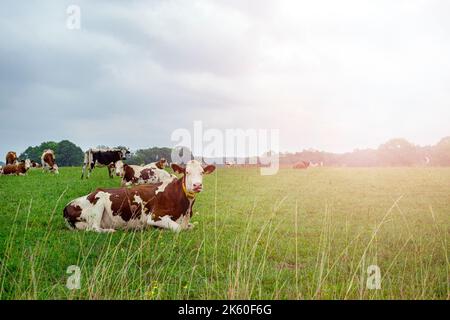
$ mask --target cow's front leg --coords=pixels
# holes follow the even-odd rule
[[[87,163],[84,163],[82,168],[82,172],[81,179],[83,179],[85,175],[85,172],[87,167]]]
[[[181,231],[182,230],[181,225],[171,219],[171,216],[165,215],[155,222],[150,215],[147,222],[147,223],[153,226],[171,230],[172,231],[177,233]]]

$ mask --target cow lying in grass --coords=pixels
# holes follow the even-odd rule
[[[125,164],[121,161],[117,161],[115,164],[115,171],[117,176],[121,176],[122,178],[121,186],[126,186],[146,184],[153,184],[161,182],[168,180],[176,179],[176,176],[169,174],[167,171],[163,170],[165,162],[162,160],[145,166],[131,165]]]
[[[87,195],[74,200],[64,208],[64,217],[71,228],[82,230],[90,230],[100,232],[112,232],[118,229],[142,229],[151,226],[168,229],[177,232],[194,227],[189,221],[192,215],[192,208],[197,194],[203,190],[203,175],[215,171],[215,166],[211,165],[203,167],[200,162],[193,160],[187,163],[185,168],[176,164],[172,164],[173,171],[182,174],[181,178],[166,181],[155,184],[140,185],[129,188],[124,187],[115,189],[99,189]]]
[[[20,161],[14,164],[8,164],[4,166],[1,170],[1,174],[6,175],[25,175],[31,166],[31,161],[28,159]]]

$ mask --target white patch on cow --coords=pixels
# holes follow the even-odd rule
[[[82,221],[75,223],[76,229],[84,229],[88,231],[105,232],[113,232],[116,230],[102,226],[102,221],[105,210],[111,212],[111,201],[109,200],[110,194],[102,191],[97,193],[96,198],[97,200],[95,204],[92,204],[87,198],[88,196],[81,197],[71,202],[70,205],[75,206],[79,206],[82,210],[81,214],[79,218]]]
[[[160,217],[160,220],[156,221],[153,220],[151,215],[149,215],[147,223],[152,226],[154,226],[170,230],[177,233],[181,231],[182,230],[181,225],[171,219],[171,216],[167,215]]]
[[[31,161],[30,159],[26,159],[25,162],[25,169],[27,170],[31,168]]]

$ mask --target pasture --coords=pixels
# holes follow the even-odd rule
[[[45,174],[38,170],[31,170],[26,177],[0,176],[0,299],[450,299],[449,277],[450,169],[444,168],[314,168],[306,170],[281,169],[276,176],[261,176],[256,168],[220,168],[204,179],[205,191],[198,196],[194,208],[195,229],[178,234],[156,229],[141,231],[118,231],[112,234],[72,231],[66,228],[61,212],[66,203],[99,187],[114,187],[119,185],[119,178],[109,179],[105,168],[94,170],[90,180],[80,180],[81,168],[60,168],[60,175]],[[73,264],[81,269],[81,288],[77,290],[66,289],[67,268]],[[373,291],[366,286],[369,265],[377,265],[381,273],[381,288]]]

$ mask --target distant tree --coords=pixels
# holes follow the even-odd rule
[[[444,137],[436,146],[432,147],[432,163],[436,165],[445,166],[446,166],[450,165],[450,137]]]
[[[47,141],[49,142],[44,142],[39,145],[40,146],[29,147],[18,157],[21,159],[27,159],[27,158],[34,161],[39,162],[41,161],[41,157],[44,150],[49,149],[53,150],[55,151],[58,144],[57,142],[51,141]]]
[[[67,140],[64,140],[58,143],[51,141],[41,143],[39,146],[29,147],[18,157],[21,159],[29,159],[37,162],[41,162],[41,157],[44,150],[49,149],[53,150],[55,152],[56,160],[59,166],[77,166],[81,164],[83,160],[83,153],[80,147]]]
[[[392,139],[382,145],[378,149],[378,157],[380,165],[391,166],[410,166],[419,163],[417,148],[412,144],[404,139],[398,138],[396,139]]]
[[[164,158],[170,162],[171,156],[172,149],[165,147],[159,148],[161,147],[154,147],[146,149],[138,149],[135,153],[131,155],[127,162],[131,164],[146,164],[157,161],[162,158]]]
[[[55,153],[57,157],[57,162],[59,166],[78,166],[82,164],[83,160],[83,152],[81,148],[77,146],[73,143],[67,140],[62,140],[64,141],[60,141],[55,149]]]

